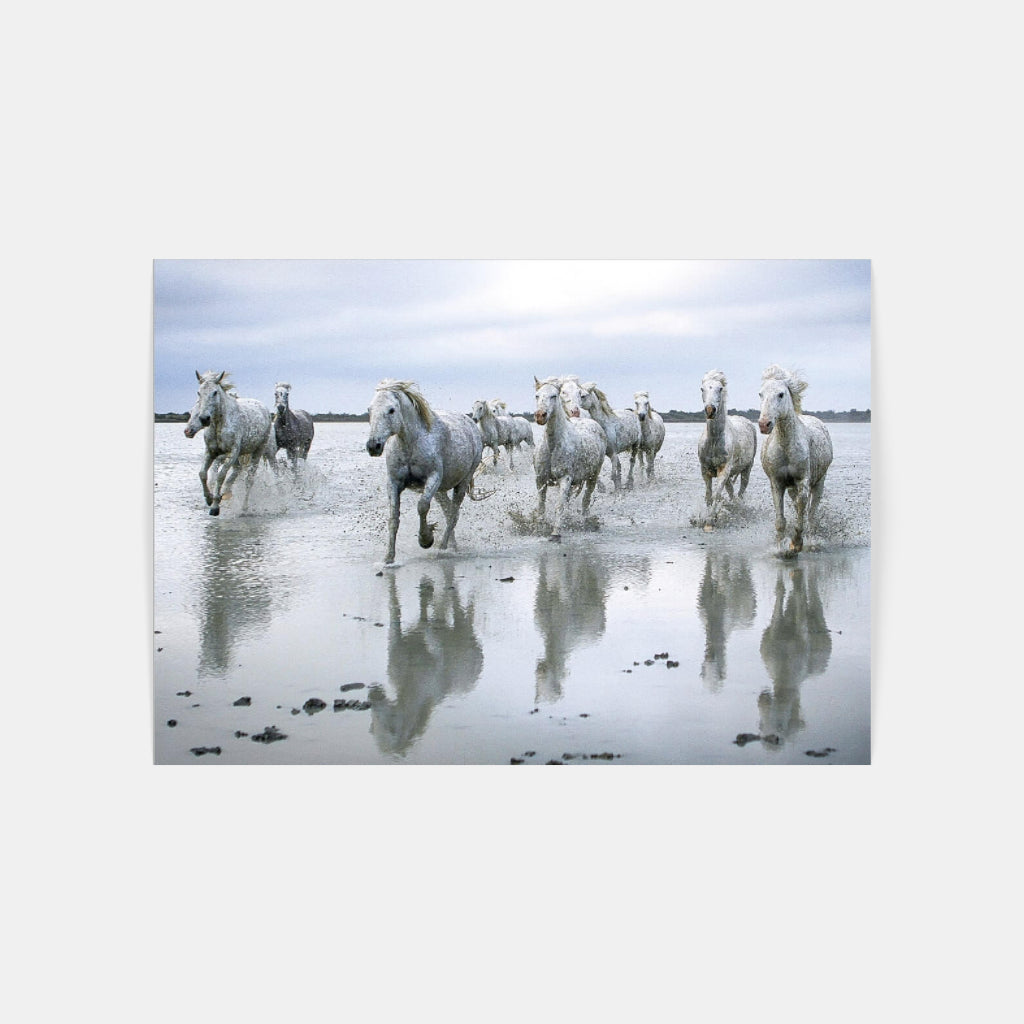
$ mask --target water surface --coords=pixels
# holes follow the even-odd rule
[[[774,551],[770,491],[758,462],[745,500],[710,534],[695,521],[704,502],[696,455],[700,424],[670,424],[653,483],[613,495],[607,468],[588,523],[575,513],[559,545],[546,540],[532,514],[537,501],[528,449],[480,475],[488,500],[464,503],[456,552],[423,551],[416,543],[415,495],[404,495],[396,567],[383,568],[387,517],[383,460],[366,456],[366,424],[318,424],[308,466],[298,476],[261,474],[244,517],[238,488],[218,519],[207,514],[198,479],[202,440],[187,441],[179,424],[156,424],[154,470],[154,730],[156,763],[502,763],[545,764],[870,763],[870,425],[830,424],[835,450],[819,532],[797,559],[780,559]],[[267,743],[252,740],[271,726],[287,738]]]

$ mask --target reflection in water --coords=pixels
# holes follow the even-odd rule
[[[371,731],[382,753],[403,755],[424,732],[434,707],[451,694],[465,693],[473,688],[483,668],[483,651],[474,629],[474,606],[472,600],[464,605],[457,588],[452,564],[442,563],[443,582],[422,576],[418,590],[418,616],[413,624],[404,628],[395,572],[388,572],[390,616],[388,636],[388,680],[396,695],[394,700],[389,700],[382,686],[374,685],[369,692],[372,717]]]
[[[704,625],[706,641],[701,677],[710,692],[719,692],[726,677],[726,650],[728,638],[735,628],[750,628],[755,620],[757,602],[748,558],[742,555],[707,551],[705,569],[697,599],[698,612]]]
[[[534,608],[534,621],[544,643],[544,655],[536,662],[536,702],[559,700],[562,694],[562,682],[567,672],[567,660],[573,649],[583,643],[593,642],[603,635],[606,621],[605,605],[609,579],[607,564],[603,556],[594,551],[578,554],[553,548],[541,554]]]
[[[238,641],[254,631],[269,627],[272,615],[273,591],[268,582],[264,548],[266,525],[256,520],[240,522],[215,522],[204,531],[199,580],[200,632],[199,675],[218,675],[226,673],[233,664],[233,649]]]
[[[792,568],[779,565],[775,588],[775,603],[771,619],[762,636],[760,650],[763,662],[773,682],[773,688],[762,692],[758,699],[761,736],[765,737],[773,735],[784,741],[804,727],[800,707],[800,686],[807,677],[822,674],[827,668],[832,648],[832,639],[826,623],[818,583],[819,567],[812,562]]]

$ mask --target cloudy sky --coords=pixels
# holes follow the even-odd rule
[[[229,370],[240,394],[271,402],[276,381],[291,382],[293,406],[315,412],[364,412],[378,382],[386,377],[416,380],[434,407],[467,412],[476,398],[503,398],[514,411],[533,410],[533,376],[574,373],[603,387],[616,408],[631,405],[634,391],[648,390],[655,409],[698,410],[700,377],[714,367],[728,374],[730,407],[756,407],[761,369],[772,363],[803,370],[810,384],[804,404],[811,410],[871,408],[870,260],[665,261],[157,260],[154,265],[154,412],[183,412],[195,401],[195,370]]]

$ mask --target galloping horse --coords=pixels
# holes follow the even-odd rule
[[[385,564],[394,563],[396,538],[399,522],[401,492],[407,488],[422,493],[417,505],[420,520],[418,538],[421,548],[433,546],[435,525],[426,523],[432,499],[437,496],[446,518],[446,528],[439,547],[442,551],[452,542],[461,504],[468,492],[473,499],[472,480],[482,455],[482,438],[479,430],[466,415],[432,410],[414,382],[385,379],[379,384],[369,409],[370,419],[367,451],[374,458],[386,452],[389,505],[389,535]]]
[[[763,372],[759,395],[762,403],[758,427],[767,438],[762,447],[761,462],[771,486],[775,515],[776,543],[781,544],[785,533],[784,496],[787,491],[796,511],[796,521],[789,551],[794,554],[802,550],[805,524],[811,526],[823,492],[825,476],[834,456],[829,431],[819,419],[802,413],[802,396],[808,385],[800,375],[772,365]]]
[[[563,513],[571,490],[574,497],[584,487],[582,510],[585,517],[604,460],[606,439],[601,427],[592,419],[571,418],[566,413],[561,394],[562,378],[552,377],[542,382],[535,377],[536,403],[535,419],[545,430],[534,454],[535,477],[539,495],[538,516],[544,516],[547,486],[559,484],[559,495],[555,513],[552,540],[560,540]]]
[[[274,422],[277,450],[285,449],[293,469],[297,468],[298,458],[306,460],[314,435],[314,426],[312,416],[307,411],[300,409],[291,410],[289,403],[291,384],[279,382],[275,387],[276,418]]]
[[[635,411],[639,420],[641,433],[640,446],[640,456],[641,466],[646,462],[646,471],[648,482],[654,477],[654,461],[664,442],[665,436],[665,428],[663,418],[651,407],[648,391],[639,391],[634,394]]]
[[[616,491],[621,488],[621,469],[619,454],[627,451],[631,454],[626,489],[632,489],[634,466],[640,450],[641,433],[639,419],[634,409],[617,411],[612,409],[605,393],[592,382],[583,383],[579,395],[579,403],[602,428],[606,436],[606,454],[611,463],[613,484]]]
[[[226,378],[228,373],[211,371],[201,375],[196,371],[199,387],[196,401],[184,431],[186,438],[192,438],[201,430],[205,429],[206,456],[199,474],[210,515],[219,516],[221,500],[230,496],[230,489],[240,470],[240,462],[245,459],[249,461],[242,510],[247,508],[250,489],[261,459],[270,458],[271,418],[270,411],[256,399],[238,398],[233,394],[234,386]],[[206,476],[216,459],[222,459],[212,493]]]
[[[517,446],[524,443],[530,447],[535,447],[535,441],[533,431],[528,420],[521,416],[510,415],[507,410],[507,405],[503,400],[493,399],[489,403],[492,414],[497,417],[507,417],[511,422],[513,443]]]
[[[498,448],[504,446],[508,455],[510,469],[514,469],[513,450],[516,445],[512,435],[512,425],[509,417],[494,414],[491,406],[486,400],[476,400],[473,406],[471,418],[479,426],[483,445],[491,449],[493,456],[493,465],[498,466]]]
[[[752,421],[740,416],[728,414],[726,375],[720,370],[712,370],[704,375],[701,384],[702,402],[706,418],[704,429],[698,443],[698,458],[706,489],[705,501],[714,522],[721,507],[723,490],[733,499],[733,480],[739,478],[739,497],[743,496],[748,484],[757,446],[757,431]]]

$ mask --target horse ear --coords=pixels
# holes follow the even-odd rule
[[[220,375],[216,378],[216,383],[221,384],[225,376],[227,371],[222,371]]]
[[[198,370],[195,371],[197,381],[202,382],[202,378]]]
[[[535,391],[539,390],[540,384],[540,382],[536,376],[534,376],[535,384]]]

